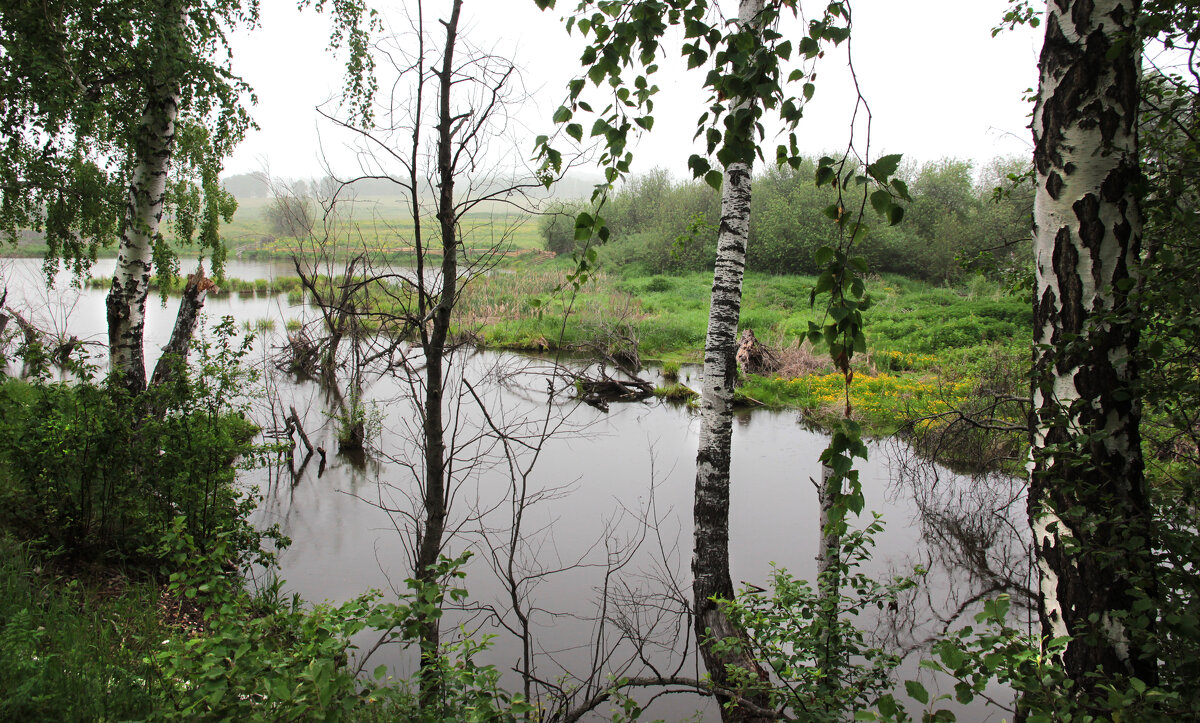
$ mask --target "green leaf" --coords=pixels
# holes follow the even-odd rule
[[[706,183],[717,191],[721,190],[723,179],[723,173],[720,171],[715,169],[707,172],[705,175],[704,179]]]
[[[873,192],[870,196],[870,201],[873,208],[879,215],[885,215],[892,205],[891,197],[888,190],[880,189]]]
[[[887,718],[893,718],[899,711],[899,707],[894,698],[890,693],[880,698],[877,704],[880,713]]]
[[[552,121],[557,124],[564,123],[570,119],[573,114],[571,110],[565,106],[560,106],[555,112],[552,118]]]
[[[887,183],[889,177],[893,175],[897,170],[902,159],[902,154],[890,154],[882,157],[875,162],[867,167],[867,172],[874,178],[881,183]]]
[[[575,223],[574,238],[578,241],[584,241],[591,237],[594,221],[590,214],[582,211],[577,217]]]
[[[929,694],[923,685],[917,681],[909,680],[905,682],[906,693],[911,698],[924,705],[928,704],[929,700]]]
[[[582,126],[577,123],[572,123],[566,126],[566,134],[577,141],[582,141]]]

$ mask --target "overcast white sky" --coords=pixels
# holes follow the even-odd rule
[[[1008,3],[1004,0],[853,0],[854,28],[851,43],[860,86],[873,111],[872,154],[899,152],[919,162],[954,156],[982,161],[996,156],[1029,154],[1028,105],[1022,100],[1025,90],[1036,85],[1041,32],[1024,28],[990,37]],[[276,177],[303,178],[321,175],[318,144],[339,174],[355,172],[354,156],[343,150],[345,139],[319,122],[313,107],[339,95],[342,79],[341,57],[327,52],[329,19],[309,11],[297,12],[295,0],[262,0],[262,28],[238,31],[231,37],[235,68],[255,89],[259,103],[251,112],[262,130],[251,132],[227,163],[226,174],[268,170]],[[566,34],[556,14],[539,12],[532,0],[466,0],[466,33],[474,43],[516,59],[536,103],[521,114],[531,133],[522,154],[528,156],[533,134],[551,131],[550,115],[562,100],[566,82],[578,72],[579,37]],[[635,171],[662,165],[680,177],[686,174],[686,158],[698,149],[690,142],[705,99],[699,88],[699,73],[686,74],[677,60],[678,41],[667,43],[671,56],[663,62],[654,130],[635,149]],[[828,54],[818,65],[817,92],[798,131],[804,151],[816,154],[845,146],[853,96],[844,50]],[[405,27],[403,3],[376,6],[391,26]],[[448,12],[449,0],[426,0],[426,16]],[[560,9],[574,8],[575,0],[559,0]]]

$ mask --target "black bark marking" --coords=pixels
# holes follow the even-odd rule
[[[1058,282],[1057,302],[1058,306],[1058,323],[1056,327],[1066,333],[1077,334],[1081,331],[1083,326],[1082,285],[1077,272],[1079,257],[1068,227],[1061,227],[1056,235],[1052,257],[1052,264],[1054,275]]]
[[[1064,184],[1062,177],[1056,171],[1051,171],[1047,179],[1045,186],[1047,193],[1055,200],[1059,201]]]
[[[1094,7],[1092,0],[1076,0],[1071,10],[1071,18],[1076,27],[1076,32],[1081,36],[1086,34],[1085,30],[1092,22]]]

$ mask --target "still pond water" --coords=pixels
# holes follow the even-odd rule
[[[598,646],[620,662],[634,655],[613,619],[656,630],[655,664],[695,677],[686,621],[675,615],[689,595],[692,496],[699,418],[683,406],[655,401],[612,405],[607,413],[574,402],[566,392],[549,396],[548,386],[565,386],[548,360],[501,352],[460,352],[456,357],[450,419],[462,441],[457,453],[449,553],[475,552],[467,568],[468,609],[447,614],[447,636],[456,624],[497,635],[487,659],[506,671],[518,661],[522,646],[502,625],[515,622],[509,590],[502,580],[511,560],[529,616],[540,678],[553,679],[590,670]],[[295,406],[313,443],[329,451],[327,466],[296,456],[243,474],[243,483],[263,495],[255,522],[278,525],[294,542],[279,558],[286,589],[310,601],[345,601],[370,588],[402,591],[411,563],[416,494],[414,430],[419,427],[410,384],[400,376],[369,377],[365,396],[371,401],[377,431],[366,459],[335,454],[338,394],[271,372],[286,320],[312,321],[315,310],[289,305],[285,296],[210,296],[206,311],[209,321],[228,315],[262,329],[253,360],[268,372],[250,402],[254,419],[266,430],[281,430],[289,407]],[[992,583],[995,571],[1020,579],[1025,524],[1019,483],[1005,478],[971,479],[913,461],[899,441],[883,439],[870,444],[870,460],[859,467],[869,510],[882,514],[885,524],[869,571],[880,577],[910,572],[918,564],[931,569],[923,589],[903,606],[903,621],[863,620],[864,625],[914,651],[905,663],[908,676],[914,675],[921,641],[942,629],[961,603]],[[796,413],[757,410],[740,413],[734,427],[730,537],[733,581],[766,587],[773,564],[811,580],[818,544],[817,459],[828,437],[805,426]],[[95,343],[100,354],[105,330],[104,291],[73,289],[63,273],[47,293],[38,259],[0,259],[1,284],[9,287],[9,305],[25,311],[40,327]],[[152,298],[148,310],[146,356],[151,365],[169,335],[176,308]],[[711,704],[690,696],[671,696],[655,701],[646,718],[680,719],[701,710],[705,720],[718,718]],[[230,262],[227,275],[245,280],[295,274],[291,264]],[[386,646],[374,653],[367,670],[386,663],[400,676],[412,672],[412,654]],[[491,424],[510,432],[512,459],[505,457]],[[1002,713],[975,707],[963,719],[1000,720]],[[680,380],[698,389],[698,368],[684,369]],[[92,273],[110,275],[113,261],[100,260]],[[609,622],[601,624],[600,608],[607,596]],[[651,368],[643,376],[661,384],[658,370]]]

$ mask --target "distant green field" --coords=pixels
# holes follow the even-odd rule
[[[414,249],[414,226],[410,211],[399,198],[359,198],[340,206],[334,214],[325,215],[317,205],[310,208],[315,223],[313,233],[314,239],[357,250],[379,251],[388,254],[401,254]],[[465,214],[461,224],[462,241],[468,249],[501,248],[504,252],[538,250],[543,247],[535,217],[501,207]],[[232,221],[224,225],[222,230],[231,255],[289,255],[302,248],[311,248],[312,239],[300,239],[274,234],[267,213],[274,199],[239,199],[239,207]],[[437,222],[432,215],[421,220],[424,242],[438,247]]]
[[[267,209],[275,200],[266,198],[243,198],[238,200],[238,209],[231,221],[222,225],[222,233],[231,257],[287,257],[300,250],[313,250],[313,241],[324,242],[356,253],[364,250],[378,252],[395,257],[411,252],[414,246],[414,225],[409,211],[397,197],[361,198],[342,204],[335,215],[324,217],[321,208],[314,204],[310,209],[315,223],[312,238],[301,239],[275,234],[268,219]],[[536,217],[500,204],[493,204],[493,209],[470,212],[463,217],[460,229],[465,248],[476,251],[497,248],[507,255],[540,251],[543,247]],[[16,247],[0,244],[0,255],[37,256],[47,252],[38,235],[26,233]],[[422,232],[426,243],[435,250],[440,247],[436,218],[429,216],[422,219]],[[162,229],[168,240],[173,241],[171,226],[165,222]],[[116,256],[114,246],[100,251],[101,256]]]

